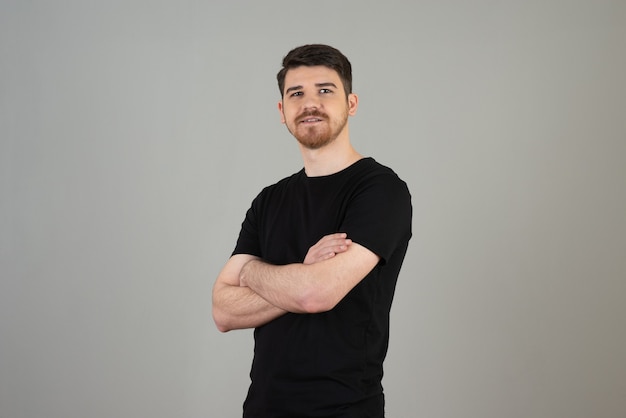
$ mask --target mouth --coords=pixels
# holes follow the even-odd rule
[[[302,114],[298,119],[300,124],[313,124],[321,122],[325,119],[325,115],[324,115],[319,112],[312,112],[308,113],[309,112]]]
[[[306,123],[304,124],[310,123],[314,123],[321,122],[322,120],[321,118],[317,117],[309,117],[301,119],[300,123]]]

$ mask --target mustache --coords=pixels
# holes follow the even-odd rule
[[[314,110],[310,110],[302,112],[296,119],[299,120],[309,117],[314,117],[327,118],[326,114],[316,109]]]

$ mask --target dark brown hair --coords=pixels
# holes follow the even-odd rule
[[[346,96],[352,93],[352,76],[351,65],[348,59],[337,49],[327,45],[317,44],[311,44],[298,47],[292,50],[283,58],[282,67],[277,76],[278,86],[282,97],[284,93],[284,88],[285,76],[288,70],[302,66],[316,66],[320,65],[335,70],[338,74],[345,90]]]

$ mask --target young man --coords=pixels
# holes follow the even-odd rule
[[[213,316],[218,329],[223,332],[235,329],[254,328],[255,347],[251,375],[252,382],[244,406],[244,417],[384,417],[384,397],[381,382],[389,335],[389,315],[397,279],[411,235],[411,198],[405,183],[390,169],[360,155],[350,144],[348,119],[357,112],[358,98],[352,91],[351,63],[339,50],[325,45],[305,45],[289,52],[277,77],[282,99],[278,104],[281,120],[298,142],[304,164],[302,170],[264,189],[254,200],[246,214],[234,252],[218,276],[213,291]]]

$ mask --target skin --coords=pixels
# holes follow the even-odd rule
[[[303,262],[279,266],[269,264],[254,256],[243,254],[234,255],[229,259],[217,278],[213,290],[213,317],[218,329],[223,332],[238,329],[259,327],[287,313],[318,313],[333,309],[379,262],[379,257],[368,249],[352,241],[343,232],[322,237],[309,249]],[[286,75],[283,99],[278,104],[281,121],[298,141],[306,173],[309,177],[330,175],[346,168],[363,157],[350,145],[348,117],[356,113],[358,106],[358,98],[354,93],[346,96],[340,78],[334,70],[321,66],[307,67],[303,66],[288,70]]]
[[[341,81],[336,71],[323,66],[306,67],[302,66],[289,70],[285,77],[285,88],[282,101],[278,103],[278,108],[282,122],[298,141],[307,175],[312,177],[333,174],[345,168],[362,158],[351,145],[349,137],[349,126],[347,118],[356,114],[358,106],[358,95],[351,93],[346,97]],[[331,137],[323,146],[314,147],[302,142],[307,131],[315,133],[328,132]],[[304,121],[306,113],[316,111],[328,115],[314,118],[320,120]],[[328,84],[335,84],[336,88]]]

